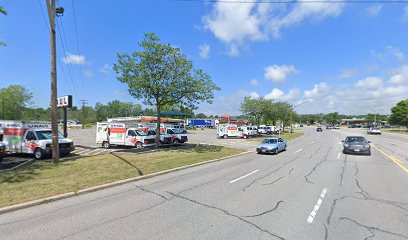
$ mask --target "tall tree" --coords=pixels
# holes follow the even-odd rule
[[[389,118],[389,122],[392,124],[403,126],[405,126],[407,129],[408,131],[408,99],[404,100],[403,100],[397,103],[391,110],[392,113]]]
[[[213,91],[221,89],[212,82],[211,77],[200,69],[193,69],[192,61],[188,59],[185,55],[181,53],[179,48],[173,47],[169,44],[164,43],[153,33],[145,33],[144,40],[138,44],[142,50],[131,53],[118,54],[117,62],[113,68],[117,75],[118,80],[128,85],[130,94],[134,97],[142,100],[145,105],[155,105],[158,116],[156,135],[156,146],[159,146],[160,132],[160,114],[164,106],[182,106],[191,108],[195,108],[199,102],[206,101],[211,103],[214,96]]]
[[[7,11],[3,8],[5,7],[0,6],[0,14],[7,15]],[[0,41],[0,47],[1,45],[5,46],[6,44],[5,43]]]
[[[27,106],[31,104],[32,94],[28,89],[23,86],[19,85],[11,85],[7,87],[0,89],[0,119],[21,119],[23,115],[23,112]]]
[[[254,118],[256,125],[260,125],[261,119],[266,116],[266,115],[272,104],[272,100],[265,99],[264,97],[253,98],[251,97],[245,97],[242,102],[241,104],[240,111],[246,115]]]

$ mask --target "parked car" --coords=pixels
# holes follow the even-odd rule
[[[373,134],[381,135],[381,129],[376,127],[374,128],[374,127],[367,130],[367,134],[370,134],[375,135]]]
[[[338,126],[334,126],[333,129],[340,129],[340,127]]]
[[[322,132],[322,130],[323,132],[322,127],[317,127],[316,131],[318,132]]]
[[[369,146],[370,141],[367,141],[364,137],[360,136],[347,136],[345,140],[341,141],[343,142],[343,153],[346,154],[351,153],[362,154],[371,155],[371,151],[370,144]]]
[[[0,142],[0,162],[6,155],[6,145],[2,142]]]
[[[267,138],[262,141],[261,144],[258,145],[256,149],[257,153],[261,154],[262,153],[272,153],[277,154],[281,151],[285,151],[287,147],[287,142],[281,138],[271,137],[273,138]]]
[[[328,129],[333,129],[333,127],[331,126],[326,126],[326,129],[330,130]]]
[[[258,133],[261,134],[272,134],[274,131],[274,126],[268,126],[262,125],[258,127]]]

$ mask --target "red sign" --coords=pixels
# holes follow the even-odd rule
[[[122,134],[126,133],[126,128],[110,128],[109,131],[110,129],[110,133],[124,133]]]
[[[24,136],[23,135],[25,131],[25,129],[23,128],[4,128],[3,131],[4,131],[4,135],[20,136]]]

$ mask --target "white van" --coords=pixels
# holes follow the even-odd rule
[[[37,122],[13,120],[2,120],[0,123],[3,134],[2,138],[7,152],[12,153],[17,153],[34,154],[35,159],[41,159],[46,156],[50,156],[52,153],[52,136],[51,123],[47,122]],[[73,140],[65,138],[60,132],[58,132],[59,150],[62,156],[68,155],[75,149]]]
[[[133,146],[139,148],[151,146],[155,146],[155,141],[153,136],[149,136],[143,131],[138,129],[138,124],[131,124],[120,122],[97,122],[96,143],[101,145],[105,148],[109,148],[113,145],[120,146]]]

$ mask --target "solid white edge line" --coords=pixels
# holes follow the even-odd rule
[[[233,180],[228,183],[233,183],[244,178],[253,174],[254,173],[258,172],[260,170],[258,169],[256,170],[251,172],[247,174]]]
[[[338,154],[337,158],[340,159],[341,153],[338,153]]]
[[[326,189],[328,188],[323,188],[323,189],[318,200],[316,204],[313,208],[313,209],[309,215],[307,219],[308,224],[313,222],[315,217],[317,214],[317,212],[319,209],[328,190]]]
[[[313,144],[315,142],[313,141],[310,143]]]
[[[295,152],[296,153],[297,153],[303,150],[304,149],[300,149]]]

